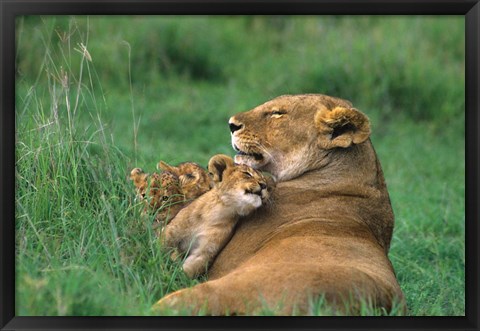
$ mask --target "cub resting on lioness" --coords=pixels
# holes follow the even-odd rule
[[[272,174],[278,180],[273,196],[276,208],[263,208],[239,221],[232,237],[215,259],[208,272],[208,281],[170,294],[161,299],[154,307],[159,313],[186,308],[194,314],[201,312],[212,315],[231,314],[255,314],[266,308],[274,309],[277,314],[312,314],[316,302],[321,299],[336,313],[359,314],[363,302],[371,302],[373,306],[390,311],[395,302],[404,307],[404,298],[388,256],[394,222],[394,217],[381,166],[370,140],[370,121],[348,101],[323,95],[282,95],[247,112],[234,115],[229,121],[233,148],[238,152],[235,161]]]
[[[213,176],[215,183],[214,188],[202,195],[180,211],[166,227],[163,240],[166,246],[178,249],[180,253],[187,253],[187,257],[183,264],[183,269],[188,277],[194,278],[204,273],[217,254],[225,245],[233,233],[234,228],[240,216],[246,216],[261,206],[269,197],[275,183],[272,178],[264,175],[248,166],[235,164],[232,158],[222,154],[213,156],[209,161],[208,170]]]

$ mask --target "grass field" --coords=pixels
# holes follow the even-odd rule
[[[135,202],[133,186],[127,179],[128,171],[137,165],[153,172],[158,159],[173,163],[189,160],[205,165],[211,155],[218,153],[233,155],[227,123],[231,115],[251,108],[281,94],[322,93],[349,99],[372,120],[372,140],[382,162],[396,218],[396,224],[390,255],[412,316],[465,315],[465,223],[464,80],[464,17],[326,17],[58,17],[18,17],[16,24],[16,315],[149,315],[151,305],[166,293],[197,283],[186,278],[177,263],[170,261],[160,247],[148,225],[150,220],[140,217],[141,206]],[[318,315],[326,314],[322,309],[315,309]],[[365,315],[378,313],[366,309]]]

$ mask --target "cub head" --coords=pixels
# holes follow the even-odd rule
[[[130,178],[132,179],[137,191],[137,195],[145,204],[145,211],[156,212],[156,219],[160,221],[165,221],[167,222],[173,218],[185,204],[185,197],[182,192],[179,179],[177,176],[169,172],[147,174],[140,168],[136,168],[131,171]]]
[[[141,199],[144,199],[148,188],[148,180],[149,174],[145,173],[141,168],[134,168],[130,173],[130,179],[132,180],[137,192],[137,197]]]
[[[177,176],[179,180],[182,192],[187,200],[194,199],[213,188],[213,181],[206,170],[194,162],[185,162],[173,167],[161,160],[157,165],[157,169],[169,172]]]
[[[363,113],[352,107],[351,103],[345,100],[322,95],[306,94],[308,95],[288,95],[279,97],[265,103],[249,111],[237,114],[230,118],[229,123],[233,147],[237,152],[235,162],[245,164],[257,169],[269,172],[279,181],[285,181],[296,177],[308,171],[321,168],[332,161],[330,155],[340,150],[344,150],[367,141],[370,135],[370,124],[368,119]]]
[[[226,155],[218,154],[211,158],[208,165],[208,169],[215,183],[215,188],[220,192],[220,196],[225,204],[234,207],[240,216],[246,215],[266,202],[270,197],[275,186],[275,182],[272,177],[267,176],[247,165],[243,164],[235,164],[233,159]]]

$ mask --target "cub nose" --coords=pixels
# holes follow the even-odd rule
[[[260,186],[262,190],[267,188],[267,185],[264,183],[260,183]]]
[[[231,118],[229,122],[229,124],[230,130],[232,134],[236,131],[237,131],[243,128],[243,125],[239,123],[235,123],[234,118]]]

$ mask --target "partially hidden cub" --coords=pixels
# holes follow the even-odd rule
[[[185,197],[186,200],[195,199],[212,188],[214,184],[213,180],[206,170],[196,163],[192,162],[185,162],[181,163],[176,166],[171,166],[163,161],[159,161],[156,167],[160,170],[171,173],[178,177],[182,193]]]
[[[193,199],[194,199],[213,188],[213,181],[206,170],[201,167],[197,164],[192,162],[185,162],[175,166],[169,165],[163,161],[160,161],[157,166],[163,172],[150,174],[145,173],[141,168],[134,168],[130,174],[130,178],[133,182],[136,188],[137,196],[145,202],[144,213],[155,213],[155,223],[154,227],[168,223],[179,211]]]
[[[174,219],[166,226],[163,239],[166,247],[175,248],[182,254],[187,255],[182,268],[188,277],[194,278],[204,273],[219,251],[223,248],[230,238],[238,219],[249,214],[261,206],[271,195],[275,182],[272,178],[261,173],[246,165],[235,164],[232,158],[225,155],[220,154],[212,157],[209,162],[208,169],[215,182],[214,188],[199,197],[184,208],[180,210]]]

